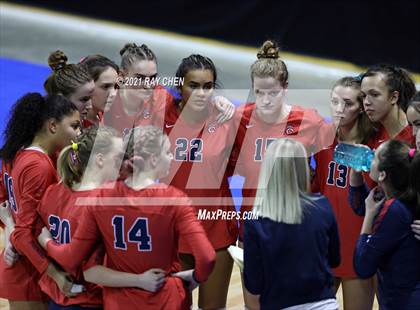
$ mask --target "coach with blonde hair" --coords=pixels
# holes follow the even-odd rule
[[[244,227],[244,274],[245,286],[251,293],[260,295],[260,309],[320,309],[326,310],[338,308],[333,288],[333,276],[330,269],[338,266],[340,262],[339,239],[336,221],[331,207],[327,199],[323,195],[309,193],[309,170],[306,151],[302,144],[294,140],[285,138],[272,143],[268,149],[261,168],[259,182],[253,212],[258,213],[258,219],[246,221]]]

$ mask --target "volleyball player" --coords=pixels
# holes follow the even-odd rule
[[[194,54],[183,59],[176,72],[176,77],[184,79],[184,84],[178,88],[180,99],[171,101],[165,117],[165,129],[173,147],[174,161],[169,175],[165,180],[170,184],[185,192],[192,200],[197,216],[201,214],[210,215],[214,212],[230,213],[230,218],[222,218],[204,219],[200,221],[216,253],[216,265],[207,282],[200,286],[198,304],[201,309],[225,309],[233,262],[227,251],[227,247],[235,243],[237,238],[237,225],[236,216],[231,215],[235,211],[225,170],[236,132],[233,120],[222,123],[218,122],[219,112],[213,103],[214,97],[214,92],[217,82],[217,70],[211,59],[201,55]],[[185,243],[181,243],[179,248],[183,269],[189,269],[194,266],[193,249]]]
[[[81,64],[67,64],[68,59],[64,52],[57,50],[49,55],[48,64],[53,71],[44,83],[44,88],[49,95],[58,94],[62,95],[71,101],[77,108],[80,114],[82,126],[88,115],[88,111],[92,109],[92,95],[95,88],[95,84],[86,67]]]
[[[240,212],[251,211],[256,191],[261,163],[264,157],[265,151],[270,144],[277,139],[286,137],[298,140],[308,149],[308,154],[330,144],[333,139],[333,130],[324,133],[325,122],[315,109],[306,109],[296,105],[291,105],[285,102],[287,92],[289,84],[289,73],[286,65],[280,58],[277,43],[270,41],[265,41],[257,55],[257,59],[251,66],[251,76],[252,88],[256,98],[255,102],[248,103],[238,108],[242,115],[240,121],[231,162],[235,162],[234,173],[246,177],[242,191],[243,200]],[[248,309],[259,309],[258,298],[249,294],[244,289],[245,304]],[[241,220],[240,241],[242,238],[242,231],[243,223]]]
[[[135,128],[127,150],[129,160],[133,168],[133,174],[123,181],[118,181],[114,189],[105,189],[98,195],[100,204],[89,204],[85,206],[85,212],[71,243],[59,245],[48,240],[43,233],[40,237],[40,242],[47,247],[48,253],[61,263],[63,267],[70,270],[78,266],[89,253],[99,239],[103,240],[107,256],[107,267],[118,271],[140,274],[152,268],[162,269],[164,273],[158,273],[159,290],[155,292],[130,288],[120,288],[104,287],[104,307],[111,309],[143,308],[152,309],[170,308],[175,309],[185,309],[189,307],[186,297],[186,292],[180,277],[195,285],[206,280],[213,267],[215,254],[201,226],[196,219],[187,197],[176,188],[155,181],[168,174],[172,158],[169,140],[160,129],[150,126]],[[178,258],[178,241],[187,243],[191,248],[196,261],[196,267],[183,273],[177,273],[180,269]]]
[[[342,284],[344,309],[372,309],[374,294],[374,288],[372,279],[361,279],[357,277],[353,267],[353,254],[363,221],[361,217],[355,215],[348,203],[349,179],[350,168],[335,162],[333,158],[335,146],[339,143],[366,143],[375,132],[374,127],[363,110],[363,98],[360,88],[362,83],[358,77],[344,77],[337,81],[332,89],[330,106],[333,124],[337,129],[337,135],[333,143],[327,148],[315,154],[316,167],[314,179],[312,183],[312,191],[321,193],[329,200],[337,220],[340,237],[341,264],[334,270],[336,292]]]
[[[11,266],[7,266],[2,258],[0,262],[0,296],[9,300],[10,309],[44,309],[46,297],[39,288],[38,281],[41,275],[45,273],[53,279],[64,293],[70,295],[71,284],[49,259],[37,243],[35,235],[40,229],[41,222],[36,210],[38,203],[49,185],[58,182],[55,167],[51,157],[60,150],[80,133],[80,116],[75,105],[65,98],[57,95],[43,97],[37,93],[29,93],[19,99],[13,108],[5,130],[5,141],[1,149],[2,168],[1,189],[1,201],[8,199],[15,226],[10,238],[13,246],[20,255],[19,259]]]

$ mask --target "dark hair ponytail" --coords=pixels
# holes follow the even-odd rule
[[[382,150],[378,155],[379,159],[378,170],[387,172],[385,182],[390,185],[393,197],[401,201],[412,210],[414,216],[418,216],[419,208],[418,209],[419,187],[419,178],[417,175],[420,168],[420,160],[419,155],[415,156],[416,150],[413,151],[407,143],[399,140],[389,140],[383,144],[384,146]]]
[[[144,60],[149,61],[153,61],[157,63],[157,59],[154,53],[147,45],[143,44],[140,46],[134,43],[126,43],[120,51],[121,59],[121,69],[126,70],[135,63]]]
[[[188,57],[182,59],[181,63],[178,67],[175,76],[182,79],[191,71],[196,70],[208,70],[212,72],[214,85],[216,88],[218,83],[217,76],[217,71],[215,66],[212,60],[208,57],[203,56],[198,54],[193,54]]]
[[[69,115],[77,110],[76,106],[63,96],[57,95],[44,97],[38,93],[28,93],[19,99],[12,108],[5,130],[3,134],[4,138],[4,143],[0,150],[0,158],[5,162],[12,162],[17,152],[22,148],[28,147],[32,142],[37,133],[41,130],[47,120],[53,118],[59,121],[65,116]]]
[[[400,108],[405,112],[407,111],[408,105],[416,93],[416,89],[415,84],[413,80],[405,69],[391,65],[385,64],[379,64],[368,68],[367,72],[363,74],[362,80],[365,77],[374,76],[377,74],[382,74],[386,77],[385,82],[388,88],[388,91],[391,92],[397,91],[399,95],[397,103]]]
[[[420,91],[418,91],[413,98],[412,101],[410,101],[407,108],[408,110],[408,107],[412,107],[417,113],[420,113]]]
[[[79,64],[82,64],[87,68],[88,72],[95,82],[98,80],[100,75],[109,68],[113,68],[118,74],[119,70],[119,67],[111,60],[104,56],[100,55],[89,55],[81,60]]]

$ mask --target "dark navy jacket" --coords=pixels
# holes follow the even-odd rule
[[[420,242],[416,240],[410,226],[414,220],[411,212],[401,201],[392,199],[384,203],[374,221],[371,235],[364,234],[360,236],[354,255],[354,265],[356,273],[362,278],[368,278],[377,273],[379,286],[379,302],[381,309],[403,310],[407,309],[420,310]]]
[[[261,295],[260,299],[261,309],[277,309],[335,297],[333,289],[333,278],[330,267],[338,267],[340,260],[339,237],[335,217],[328,201],[323,195],[313,195],[313,204],[302,202],[304,210],[304,217],[301,224],[286,224],[273,221],[267,218],[245,221],[244,230],[244,279],[246,288],[252,293]]]

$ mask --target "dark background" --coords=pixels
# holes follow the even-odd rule
[[[228,42],[242,44],[257,47],[267,38],[277,39],[283,50],[308,55],[347,61],[364,66],[382,62],[392,63],[420,73],[420,0],[384,1],[369,0],[335,1],[312,1],[306,0],[284,1],[268,1],[246,0],[223,1],[177,0],[170,1],[156,0],[141,1],[113,0],[109,1],[49,0],[47,1],[8,1],[37,6],[75,14],[116,21],[191,35],[216,39]]]

